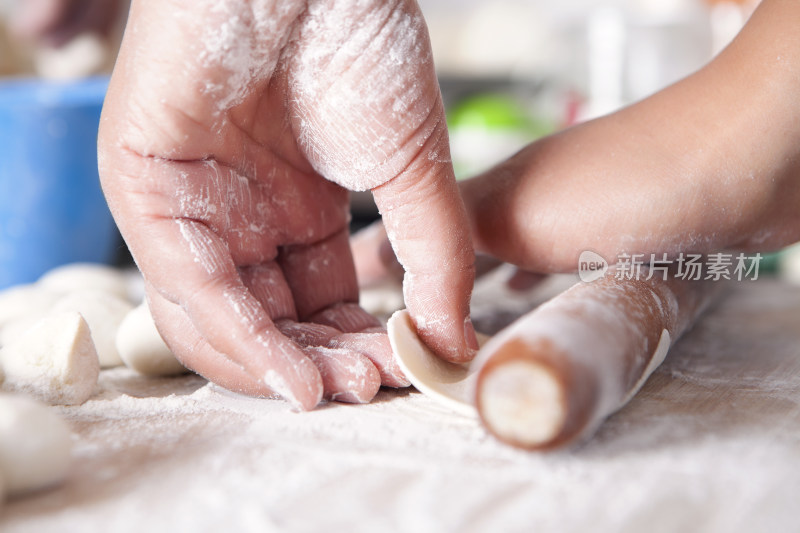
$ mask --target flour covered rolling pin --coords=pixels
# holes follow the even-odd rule
[[[590,283],[579,283],[521,318],[484,344],[474,362],[469,366],[446,363],[432,355],[416,337],[410,319],[405,311],[399,311],[390,319],[389,332],[396,355],[408,377],[417,388],[444,401],[451,407],[465,414],[477,414],[490,432],[508,444],[529,449],[551,449],[566,446],[590,436],[605,418],[623,406],[634,395],[663,360],[669,348],[693,323],[720,288],[719,283],[663,278],[660,272],[647,281],[647,273],[639,279],[619,279],[610,270],[605,276]]]

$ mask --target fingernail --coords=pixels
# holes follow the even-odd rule
[[[474,352],[477,352],[479,348],[479,345],[476,333],[473,325],[469,316],[464,320],[464,331],[466,343],[469,348]]]

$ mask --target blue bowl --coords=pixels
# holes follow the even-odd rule
[[[118,240],[117,231],[99,184],[96,143],[101,110],[108,83],[107,76],[66,83],[28,79],[0,81],[0,289],[11,285],[33,281],[49,269],[70,262],[90,262],[107,263],[113,259]]]

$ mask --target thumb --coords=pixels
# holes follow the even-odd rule
[[[468,316],[473,277],[473,251],[465,211],[456,187],[450,156],[444,112],[425,23],[416,1],[406,1],[351,3],[346,18],[322,5],[309,10],[287,57],[286,82],[290,92],[289,112],[300,150],[318,174],[351,190],[371,189],[384,218],[387,232],[397,257],[405,269],[404,290],[407,305],[421,337],[437,354],[451,361],[471,360],[477,346]]]

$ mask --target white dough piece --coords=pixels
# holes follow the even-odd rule
[[[60,47],[38,47],[34,54],[34,63],[37,73],[44,78],[58,80],[74,80],[102,73],[107,66],[110,50],[104,39],[93,33],[82,33]]]
[[[43,275],[37,283],[39,287],[62,294],[89,290],[96,290],[112,294],[122,299],[128,300],[130,283],[124,271],[105,265],[89,263],[72,263],[55,268]]]
[[[27,398],[3,393],[0,397],[0,471],[4,480],[6,492],[10,495],[21,494],[56,484],[64,479],[70,464],[72,443],[70,431],[65,422],[47,407]]]
[[[43,312],[28,316],[23,317],[8,323],[0,330],[0,347],[2,347],[13,343],[18,339],[29,329],[40,320],[49,313],[47,312]]]
[[[408,311],[404,309],[393,313],[387,324],[388,336],[397,362],[410,382],[421,392],[456,412],[469,417],[478,417],[474,400],[476,373],[466,364],[456,364],[445,361],[433,354],[418,337],[414,326]]]
[[[47,313],[51,307],[61,295],[37,284],[15,286],[0,292],[0,330],[10,323],[31,316],[39,317]]]
[[[70,293],[55,303],[53,312],[70,311],[75,311],[80,313],[88,323],[100,363],[103,368],[118,366],[123,364],[116,347],[116,335],[120,324],[133,307],[128,301],[109,293],[96,290],[88,290]]]
[[[162,338],[157,329],[146,302],[143,303],[128,313],[120,325],[117,333],[116,344],[120,356],[126,365],[144,375],[156,376],[175,375],[185,373],[186,369],[175,357]]]
[[[49,315],[39,321],[0,351],[0,364],[5,375],[4,390],[25,392],[49,404],[75,405],[84,403],[93,393],[97,383],[100,367],[88,325],[77,312],[63,312]]]
[[[144,279],[140,271],[135,268],[130,268],[122,271],[126,281],[127,287],[128,299],[135,307],[145,301],[145,286]]]

